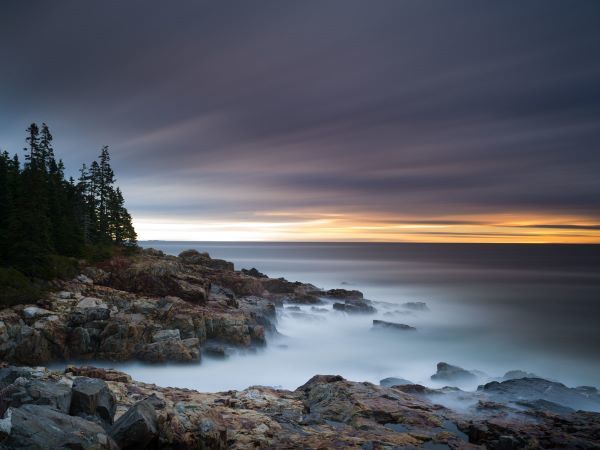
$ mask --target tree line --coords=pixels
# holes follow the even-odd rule
[[[136,236],[130,215],[124,205],[124,198],[119,188],[115,186],[115,176],[111,167],[108,147],[102,147],[98,160],[82,166],[78,180],[66,178],[63,162],[55,157],[52,134],[45,123],[40,127],[33,122],[27,129],[25,159],[22,164],[17,154],[12,156],[7,152],[0,152],[0,266],[15,269],[28,277],[46,279],[56,276],[57,267],[70,257],[77,258],[86,256],[101,249],[109,249],[115,246],[136,246]]]

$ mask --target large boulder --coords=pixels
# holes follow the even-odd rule
[[[431,379],[435,381],[464,383],[475,382],[477,381],[478,377],[473,373],[460,367],[448,364],[444,362],[439,362],[437,365],[437,370],[436,374],[432,375]]]
[[[14,384],[11,384],[0,390],[0,416],[4,414],[9,407],[17,408],[25,404],[30,404],[45,405],[68,414],[70,409],[71,399],[71,387],[64,384],[54,383],[36,379],[32,380],[28,380],[24,378],[18,378]]]
[[[28,404],[17,408],[11,408],[7,411],[0,427],[0,447],[7,449],[19,448],[28,449],[70,450],[77,449],[103,449],[118,450],[117,446],[100,425],[79,417],[74,417],[46,406]]]
[[[72,397],[71,401],[70,414],[87,418],[92,417],[97,417],[106,423],[112,424],[116,409],[116,403],[115,398],[105,381],[99,379],[83,377],[79,377],[74,380],[72,388]]]
[[[134,405],[124,414],[117,420],[110,430],[110,436],[119,446],[120,450],[148,448],[158,437],[159,429],[157,414],[151,402],[147,400],[142,400]]]

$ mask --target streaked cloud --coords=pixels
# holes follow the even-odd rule
[[[117,174],[142,239],[371,240],[546,242],[600,242],[600,170],[600,10],[596,2],[580,2],[575,6],[552,0],[538,0],[517,5],[509,3],[383,1],[367,4],[361,1],[236,3],[184,1],[174,5],[156,1],[100,2],[92,4],[69,0],[59,3],[37,2],[35,8],[18,1],[5,6],[0,17],[0,102],[0,146],[12,152],[21,149],[28,121],[45,121],[53,128],[58,152],[72,170],[96,156],[101,145],[110,144]]]

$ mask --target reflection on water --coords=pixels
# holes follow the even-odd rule
[[[301,306],[299,310],[280,310],[277,327],[283,336],[270,340],[267,348],[231,356],[226,360],[204,359],[201,364],[156,366],[129,363],[119,366],[139,380],[167,386],[189,387],[204,391],[239,389],[256,384],[296,388],[315,374],[338,374],[353,380],[377,382],[386,377],[400,377],[419,383],[436,386],[429,378],[439,360],[498,376],[511,369],[521,369],[564,382],[570,385],[600,385],[600,332],[597,326],[600,309],[600,246],[529,246],[400,244],[163,243],[141,243],[175,255],[186,248],[194,248],[234,262],[237,269],[255,267],[271,276],[312,283],[325,289],[340,287],[363,290],[365,297],[379,302],[377,315],[351,316],[332,310],[330,302],[319,307],[327,311],[314,311],[311,306]],[[418,332],[372,331],[373,318],[416,326]],[[426,301],[431,311],[412,311],[399,305],[409,301]]]

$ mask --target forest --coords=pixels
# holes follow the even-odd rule
[[[71,275],[76,270],[78,258],[99,259],[110,256],[116,248],[127,249],[136,247],[136,236],[131,217],[124,205],[124,200],[121,190],[115,185],[116,179],[110,164],[110,154],[107,146],[102,147],[98,159],[89,165],[82,164],[77,181],[72,177],[66,178],[64,163],[55,156],[52,134],[45,123],[40,127],[33,122],[27,129],[24,162],[20,161],[17,154],[12,156],[6,151],[0,152],[0,303],[15,303],[18,299],[35,295],[44,280]]]

